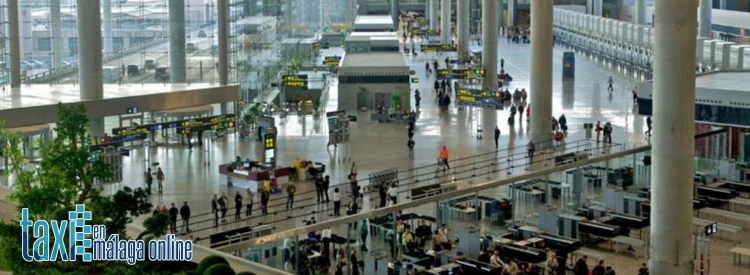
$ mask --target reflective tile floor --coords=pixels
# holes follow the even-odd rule
[[[500,154],[522,154],[528,141],[528,128],[525,119],[513,126],[507,124],[508,111],[451,108],[447,113],[439,112],[431,86],[434,79],[426,75],[424,63],[435,58],[441,62],[449,55],[423,54],[416,58],[406,57],[420,81],[411,87],[421,91],[422,104],[414,138],[416,142],[415,159],[409,159],[406,145],[407,137],[405,125],[371,122],[367,113],[359,112],[357,123],[351,123],[351,143],[341,146],[328,148],[327,124],[325,119],[292,115],[282,119],[278,117],[277,163],[288,165],[298,157],[326,164],[326,174],[331,176],[332,190],[345,179],[353,162],[357,162],[359,178],[364,178],[370,173],[392,168],[404,170],[434,164],[440,147],[447,146],[451,151],[451,159],[458,159],[495,151],[492,130],[496,124],[502,132],[499,140]],[[284,196],[276,193],[271,196],[270,211],[279,213],[261,217],[257,202],[251,219],[234,222],[232,210],[227,215],[228,223],[214,228],[209,213],[211,195],[224,193],[231,199],[238,190],[220,185],[218,167],[220,163],[232,161],[235,156],[253,159],[261,159],[261,143],[246,139],[240,140],[232,135],[215,140],[206,139],[205,145],[191,150],[173,141],[168,145],[149,148],[135,148],[125,160],[123,184],[103,186],[109,192],[123,186],[144,187],[142,173],[146,167],[156,162],[166,173],[163,192],[153,194],[151,199],[154,204],[188,203],[192,208],[193,217],[192,236],[204,239],[217,230],[224,230],[240,226],[272,223],[277,231],[305,225],[304,221],[314,216],[317,221],[329,220],[329,205],[315,203],[312,182],[298,182],[298,194],[295,205],[304,207],[284,212]],[[575,142],[586,138],[582,123],[611,122],[614,127],[613,143],[620,144],[607,150],[619,150],[646,145],[644,118],[635,114],[631,91],[635,83],[629,79],[580,57],[576,61],[576,81],[564,85],[561,79],[563,49],[556,46],[554,50],[553,71],[553,115],[566,114],[569,126],[567,146],[598,146],[593,142]],[[522,88],[529,89],[530,65],[530,49],[528,44],[509,44],[500,39],[499,56],[505,60],[505,69],[515,78],[508,89]],[[496,171],[472,178],[458,174],[435,177],[430,171],[417,170],[411,174],[427,174],[421,184],[446,180],[453,176],[460,187],[488,179],[495,180],[525,172],[525,160],[521,156],[512,163],[499,163],[502,168],[513,166],[511,175]],[[731,265],[730,244],[716,240],[711,247],[712,274],[750,274],[749,266],[739,267]],[[612,265],[619,274],[635,274],[641,260],[606,252],[607,264]],[[334,80],[324,105],[326,111],[337,111],[337,88]],[[507,188],[497,188],[480,194],[499,198],[509,198]],[[435,204],[413,209],[423,215],[436,216]],[[606,80],[611,75],[615,78],[615,92],[610,96],[606,90]],[[504,229],[480,224],[484,233],[498,232]],[[369,193],[362,204],[363,210],[372,209]],[[332,230],[337,234],[345,234],[346,224]],[[117,122],[115,118],[106,120],[107,128],[115,127]],[[482,140],[477,138],[477,129],[483,129],[486,135]],[[400,190],[399,200],[407,199],[405,190]],[[349,190],[348,185],[340,185],[345,192]],[[457,228],[462,224],[457,222],[450,227]],[[371,246],[380,246],[374,240]],[[473,48],[482,48],[474,43]]]

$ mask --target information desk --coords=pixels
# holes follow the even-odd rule
[[[229,186],[230,185],[237,189],[248,189],[248,188],[254,192],[259,192],[263,186],[264,181],[270,180],[269,171],[265,170],[237,170],[239,169],[230,170],[231,164],[222,164],[219,166],[220,180],[220,184]],[[277,167],[274,171],[276,180],[279,185],[287,184],[289,181],[289,167]]]

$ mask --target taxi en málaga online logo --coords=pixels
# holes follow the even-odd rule
[[[85,205],[77,204],[74,211],[69,211],[68,220],[35,220],[29,220],[28,208],[23,208],[20,224],[22,231],[22,256],[25,261],[75,261],[80,257],[84,262],[99,261],[127,261],[131,266],[138,261],[145,261],[146,257],[151,261],[191,261],[193,254],[193,241],[176,240],[174,234],[167,234],[165,239],[148,241],[148,255],[144,255],[146,243],[142,240],[121,240],[118,234],[112,234],[107,238],[106,225],[86,225],[87,221],[91,221],[91,212],[85,210]],[[33,243],[29,252],[30,230],[36,239]],[[66,233],[68,237],[68,244],[65,243]]]

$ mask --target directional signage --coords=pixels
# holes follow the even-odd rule
[[[422,44],[420,50],[424,53],[448,52],[452,52],[457,51],[457,45],[453,44],[426,44],[428,45]]]
[[[341,56],[326,56],[323,62],[323,65],[332,67],[337,66],[339,66],[341,58]]]
[[[412,78],[411,81],[411,83],[415,83],[413,84],[419,83],[419,78]]]
[[[214,125],[217,125],[216,129],[226,128],[230,128],[235,126],[236,115],[231,114],[209,117],[203,117],[187,120],[151,124],[139,125],[137,126],[114,128],[111,133],[116,137],[113,139],[117,139],[117,136],[126,136],[145,134],[151,131],[156,131],[165,129],[188,128],[196,127],[194,128],[196,129],[208,127],[209,128]]]
[[[304,90],[307,90],[308,86],[308,76],[306,75],[284,75],[282,79],[282,87],[300,88]]]
[[[313,44],[312,42],[313,50],[321,50],[322,47],[320,42],[314,42]]]
[[[430,35],[435,33],[435,32],[429,29],[411,29],[409,30],[410,34],[417,35]]]
[[[459,106],[465,106],[484,107],[497,109],[501,109],[503,108],[502,104],[499,99],[499,92],[488,92],[481,90],[477,89],[473,89],[459,88],[457,92],[456,101]]]
[[[451,70],[447,69],[437,69],[437,78],[440,79],[481,79],[484,72],[480,69],[455,69]]]

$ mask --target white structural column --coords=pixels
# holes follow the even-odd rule
[[[441,23],[441,39],[443,44],[451,44],[451,0],[441,0],[441,19],[440,17]]]
[[[695,47],[686,45],[694,45],[696,41],[696,1],[685,1],[656,0],[654,40],[653,117],[667,127],[655,131],[651,140],[652,176],[651,228],[650,232],[651,248],[649,264],[652,274],[694,274],[692,234],[690,225],[692,220],[693,176],[693,160],[694,134],[695,74],[694,70]]]
[[[720,0],[719,3],[719,9],[725,10],[727,9],[726,6],[726,0]]]
[[[593,0],[594,2],[594,15],[599,16],[603,16],[603,0]]]
[[[439,30],[439,0],[427,0],[430,4],[430,13],[429,22],[430,30],[435,31]]]
[[[458,55],[459,59],[467,59],[469,56],[469,48],[470,26],[470,0],[456,0],[457,10],[457,47]]]
[[[219,85],[228,85],[228,34],[229,36],[228,23],[229,16],[228,7],[228,0],[218,0],[217,5],[218,19],[217,17],[218,47],[218,59],[219,63],[218,65]]]
[[[552,50],[553,26],[553,0],[535,0],[531,2],[531,55],[530,96],[531,113],[530,132],[530,136],[532,140],[538,147],[544,148],[548,144],[542,143],[551,140],[552,94],[552,74],[553,54]]]
[[[169,59],[170,61],[170,83],[187,83],[186,75],[187,73],[186,62],[186,39],[185,16],[185,0],[169,0],[169,23],[170,45]]]
[[[103,98],[102,59],[102,36],[100,12],[100,1],[77,0],[78,25],[77,30],[78,37],[87,39],[77,39],[79,66],[80,98],[83,100],[94,100]]]
[[[482,58],[483,68],[485,71],[485,77],[482,88],[486,91],[494,92],[498,90],[498,76],[498,26],[497,17],[495,13],[499,4],[497,0],[482,0],[482,38],[483,54]]]
[[[102,38],[100,1],[76,0],[78,22],[77,33],[79,38],[85,37],[87,39],[77,39],[80,97],[81,100],[97,100],[103,98],[102,57]],[[103,135],[104,131],[104,118],[92,118],[89,122],[89,134],[93,137],[99,137]]]
[[[646,22],[646,5],[645,0],[634,0],[636,1],[635,5],[636,11],[636,19],[635,23],[638,25],[644,25]]]
[[[507,0],[507,7],[508,5],[507,12],[507,26],[511,27],[515,26],[516,16],[516,0]]]
[[[104,52],[105,53],[109,54],[113,52],[113,42],[112,27],[111,23],[112,19],[111,16],[112,12],[111,1],[113,0],[102,0],[102,25],[104,33],[103,34],[103,39],[102,43]]]
[[[587,0],[586,10],[586,14],[594,14],[593,9],[594,1],[596,0]]]
[[[51,0],[51,11],[52,31],[52,47],[53,51],[52,56],[52,66],[54,69],[58,69],[62,67],[63,47],[63,41],[61,23],[61,0]]]
[[[21,50],[20,41],[20,24],[19,17],[18,0],[8,0],[7,4],[8,12],[8,31],[9,35],[8,39],[10,51],[9,55],[10,61],[10,83],[11,87],[20,87],[21,81],[21,71],[22,69],[20,63]]]
[[[699,25],[699,36],[701,37],[712,38],[711,32],[712,18],[712,0],[700,0],[700,4],[699,8],[700,10]]]

